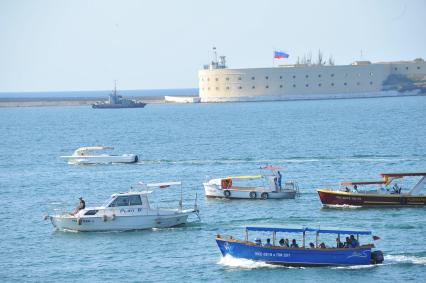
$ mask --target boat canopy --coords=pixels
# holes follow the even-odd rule
[[[261,167],[262,170],[268,170],[273,171],[282,170],[283,168],[279,166],[271,165],[267,166]]]
[[[371,180],[369,181],[345,181],[338,183],[341,185],[363,185],[382,184],[387,184],[386,181],[382,180]]]
[[[149,187],[152,187],[165,188],[175,185],[181,185],[181,184],[180,180],[179,182],[170,182],[154,183],[150,183],[145,186]]]
[[[263,176],[261,175],[247,175],[245,176],[228,176],[224,178],[221,179],[255,179],[260,178]]]
[[[87,152],[87,151],[96,150],[114,149],[114,147],[110,146],[90,146],[88,147],[81,147],[75,150],[74,154],[81,155]]]
[[[424,172],[415,172],[413,173],[381,173],[380,175],[385,178],[387,177],[394,178],[400,178],[408,176],[426,176],[426,173]]]
[[[325,229],[307,228],[309,227],[301,228],[285,228],[263,227],[246,227],[247,232],[248,231],[261,231],[280,232],[295,233],[314,232],[318,233],[335,234],[346,234],[367,235],[371,235],[371,231],[367,231],[347,230],[339,230]]]

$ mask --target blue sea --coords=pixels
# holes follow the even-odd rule
[[[212,104],[154,104],[142,109],[96,110],[86,107],[18,108],[0,108],[0,251],[0,282],[7,282],[226,282],[399,282],[405,281],[424,282],[426,275],[426,208],[356,209],[323,209],[315,189],[321,187],[336,186],[337,181],[357,179],[377,179],[380,172],[426,171],[426,96],[419,97]],[[243,238],[245,225],[304,226],[371,230],[382,239],[374,242],[385,254],[385,263],[379,266],[351,267],[289,268],[230,258],[222,258],[214,240],[217,233]],[[197,193],[201,219],[191,218],[188,225],[176,228],[126,232],[93,233],[56,232],[50,222],[42,219],[47,214],[62,210],[71,211],[78,203],[78,197],[83,196],[88,206],[102,204],[113,192],[123,192],[139,182],[183,181],[184,206],[192,208]],[[301,193],[296,200],[238,201],[205,199],[202,184],[207,178],[230,175],[259,174],[259,167],[270,164],[283,166],[283,179],[298,181]],[[71,154],[77,147],[98,144],[115,146],[115,153],[137,153],[140,157],[140,163],[127,165],[71,166],[58,157]],[[152,203],[153,207],[178,206],[179,188],[153,192]],[[334,245],[334,238],[323,237],[327,245]],[[406,187],[414,184],[415,179],[407,179]],[[254,235],[264,239],[270,235]],[[300,235],[286,235],[297,238],[300,242]],[[372,241],[361,237],[361,242]]]

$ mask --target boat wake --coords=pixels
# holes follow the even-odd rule
[[[296,267],[290,267],[278,265],[268,264],[268,263],[251,260],[248,259],[236,258],[229,255],[225,255],[227,256],[221,258],[217,264],[222,265],[228,267],[237,268],[248,269],[269,268],[285,268],[289,269],[298,268]]]
[[[165,164],[188,165],[216,165],[239,164],[255,163],[256,164],[274,164],[297,163],[313,163],[326,161],[335,162],[362,162],[360,163],[368,162],[366,163],[375,162],[387,162],[391,163],[395,162],[416,161],[421,160],[421,158],[408,157],[378,156],[355,156],[353,157],[292,157],[281,159],[254,159],[250,158],[230,159],[226,158],[222,159],[206,159],[198,160],[200,159],[180,160],[168,160],[164,159],[154,160],[140,160],[139,163],[140,165],[145,164]]]
[[[346,269],[350,270],[365,269],[374,268],[379,266],[380,265],[376,265],[370,264],[372,265],[357,265],[347,266],[331,267],[331,269]]]
[[[385,262],[388,261],[396,263],[405,263],[409,264],[426,265],[426,257],[415,256],[411,255],[387,255],[383,258],[385,258]]]

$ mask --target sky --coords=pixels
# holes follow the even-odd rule
[[[426,0],[354,0],[290,1],[256,0],[182,0],[178,1],[154,0],[149,1],[107,0],[50,0],[27,1],[15,0],[0,0],[0,92],[106,90],[112,88],[116,79],[119,89],[151,89],[194,88],[198,86],[198,70],[213,59],[212,47],[216,46],[218,54],[227,56],[228,67],[235,68],[271,67],[273,50],[281,50],[290,54],[290,58],[281,60],[275,64],[295,63],[297,57],[312,52],[314,59],[320,48],[326,57],[332,55],[336,64],[347,64],[359,59],[374,61],[410,60],[420,57],[426,59]]]

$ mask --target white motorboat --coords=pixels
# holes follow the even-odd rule
[[[134,163],[138,161],[138,156],[134,154],[113,155],[107,154],[94,154],[91,152],[100,150],[115,149],[110,146],[92,146],[90,147],[80,147],[74,151],[73,155],[69,156],[59,156],[62,158],[67,160],[69,164],[91,164],[114,163]]]
[[[260,169],[269,171],[269,174],[250,176],[227,176],[229,177],[211,179],[204,183],[205,195],[208,197],[236,199],[294,199],[298,192],[298,184],[293,181],[288,181],[284,182],[284,186],[281,185],[281,176],[280,167],[274,166],[267,166]],[[239,182],[243,183],[248,181],[252,182],[257,179],[262,181],[255,186],[251,185],[238,185]]]
[[[80,231],[119,231],[136,230],[156,228],[165,228],[172,227],[187,223],[188,217],[192,214],[199,216],[196,200],[193,209],[182,209],[182,190],[178,208],[151,208],[148,197],[153,191],[147,190],[150,188],[163,188],[175,185],[181,185],[181,182],[169,182],[167,183],[161,183],[142,185],[145,190],[113,194],[102,206],[94,207],[89,207],[79,210],[77,210],[73,213],[64,213],[56,215],[48,215],[44,219],[50,219],[54,227],[59,230]]]

